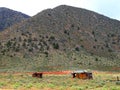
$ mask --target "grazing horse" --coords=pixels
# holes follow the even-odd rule
[[[42,78],[42,74],[44,73],[38,73],[36,72],[32,74],[32,77]]]

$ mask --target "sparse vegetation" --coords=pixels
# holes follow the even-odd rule
[[[115,75],[120,75],[120,74],[116,73],[106,72],[97,71],[93,71],[93,76],[94,74],[93,80],[87,80],[75,79],[74,80],[70,74],[66,75],[43,75],[43,78],[34,78],[30,75],[32,74],[22,73],[5,73],[7,74],[1,73],[0,76],[0,89],[21,89],[19,90],[23,89],[27,90],[35,88],[33,89],[35,90],[40,90],[40,89],[44,90],[48,89],[57,90],[55,89],[60,90],[68,90],[66,89],[73,90],[92,90],[90,89],[95,90],[118,90],[120,89],[119,84],[116,83],[119,83],[115,81],[116,79]]]
[[[0,71],[27,71],[48,70],[62,70],[75,68],[77,69],[82,68],[86,68],[102,70],[113,70],[114,72],[114,67],[118,67],[117,71],[120,71],[119,67],[120,59],[119,54],[120,48],[119,44],[120,40],[119,30],[120,26],[120,22],[115,20],[110,19],[106,17],[90,11],[73,7],[64,5],[62,5],[51,10],[51,9],[46,10],[23,22],[14,25],[2,32],[0,32]],[[96,23],[94,16],[96,16],[98,21]]]

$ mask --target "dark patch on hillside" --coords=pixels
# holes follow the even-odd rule
[[[15,11],[7,8],[1,7],[0,10],[0,31],[2,31],[7,28],[13,25],[14,24],[15,24],[24,20],[30,17],[30,16],[24,14],[20,12]]]

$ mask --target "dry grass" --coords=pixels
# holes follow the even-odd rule
[[[92,80],[87,80],[75,79],[74,80],[70,74],[60,75],[49,74],[43,75],[43,77],[42,79],[38,78],[33,78],[31,75],[31,73],[0,73],[0,89],[3,90],[15,90],[13,89],[22,90],[120,90],[120,85],[116,85],[116,80],[117,78],[115,77],[119,76],[120,78],[120,73],[109,72],[93,71],[93,75],[94,79]]]

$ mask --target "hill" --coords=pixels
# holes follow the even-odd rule
[[[7,8],[1,7],[0,8],[0,31],[2,31],[7,28],[13,25],[14,24],[19,22],[30,17],[30,16],[24,14],[20,12],[15,11]]]
[[[57,7],[52,9],[48,9],[41,12],[27,20],[23,22],[13,26],[0,33],[0,40],[1,38],[0,46],[2,49],[0,50],[1,54],[1,60],[0,60],[1,71],[7,70],[11,70],[15,71],[18,70],[25,71],[31,70],[35,71],[46,70],[77,69],[82,68],[96,69],[103,70],[112,70],[115,68],[119,68],[120,58],[119,52],[120,50],[120,45],[119,47],[120,41],[119,42],[120,34],[119,36],[120,30],[120,22],[116,20],[111,19],[105,16],[98,14],[94,12],[79,8],[63,5]]]

